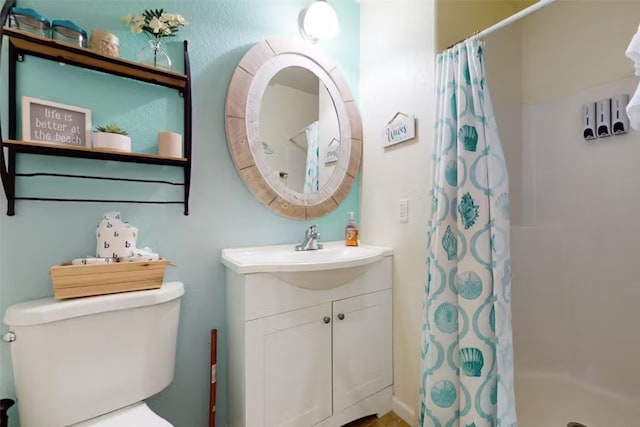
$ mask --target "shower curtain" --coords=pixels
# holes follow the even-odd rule
[[[437,56],[436,140],[434,146],[433,204],[428,233],[428,272],[423,319],[419,422],[420,427],[472,427],[517,426],[513,382],[513,362],[510,299],[509,218],[508,178],[484,71],[482,42],[471,39]]]
[[[306,169],[304,187],[304,194],[312,193],[319,190],[319,122],[315,121],[305,129],[305,133],[307,141],[307,150]]]

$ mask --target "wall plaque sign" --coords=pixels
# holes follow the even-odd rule
[[[415,116],[409,116],[399,111],[389,122],[382,132],[382,143],[383,147],[388,147],[415,138]]]
[[[91,148],[91,113],[89,109],[23,96],[22,101],[22,139],[26,141],[36,141],[55,145]]]
[[[336,162],[337,162],[339,155],[340,147],[340,143],[337,139],[333,138],[331,142],[328,144],[325,161],[325,164]]]

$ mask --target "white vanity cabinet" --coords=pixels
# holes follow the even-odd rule
[[[333,302],[333,394],[334,398],[333,405],[334,411],[341,411],[392,384],[392,290],[385,290]]]
[[[246,368],[246,426],[312,426],[332,415],[332,380],[331,309],[331,303],[315,306],[246,322]]]
[[[327,276],[339,283],[335,288],[332,283],[309,290],[291,276],[294,271],[241,274],[227,263],[228,356],[229,427],[338,427],[363,416],[377,413],[381,415],[391,410],[392,388],[392,301],[391,250],[384,248],[385,252],[374,261],[367,264],[335,269]],[[323,275],[327,271],[317,270],[312,274]],[[310,271],[298,271],[306,275]]]

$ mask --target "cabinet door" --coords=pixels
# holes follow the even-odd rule
[[[343,409],[392,384],[392,290],[386,290],[333,302],[334,325],[333,330],[333,357],[334,413]]]
[[[332,415],[331,364],[331,331],[333,321],[331,317],[331,302],[320,305],[246,322],[246,427],[291,427],[310,426]]]

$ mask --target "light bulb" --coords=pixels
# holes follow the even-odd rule
[[[309,40],[315,41],[319,39],[336,38],[339,34],[339,24],[336,12],[325,0],[318,0],[311,4],[304,14],[302,25],[303,32]]]

